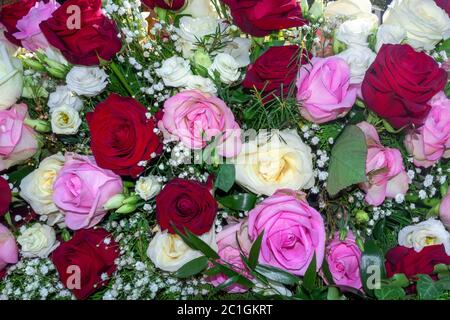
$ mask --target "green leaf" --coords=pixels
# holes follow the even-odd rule
[[[234,184],[235,180],[235,166],[232,164],[222,164],[220,166],[216,176],[215,185],[215,187],[227,192],[231,189]]]
[[[327,300],[340,300],[341,298],[340,292],[339,292],[338,288],[334,287],[328,287],[327,296]]]
[[[418,276],[417,274],[418,279],[417,284],[417,292],[420,300],[434,300],[438,298],[443,293],[444,289],[428,275],[423,274],[419,274]]]
[[[196,275],[200,273],[207,268],[208,264],[208,258],[204,256],[195,259],[188,262],[182,266],[179,270],[174,273],[174,276],[180,278],[188,278],[192,276]]]
[[[193,248],[200,251],[207,257],[215,260],[220,259],[220,257],[214,249],[213,249],[206,243],[201,239],[191,232],[186,228],[184,228],[186,236],[187,237],[189,242],[196,248]]]
[[[361,129],[354,125],[350,125],[345,128],[344,131],[338,139],[331,152],[331,156],[329,170],[329,176],[327,182],[327,190],[330,195],[334,196],[342,190],[352,185],[366,181],[366,170],[367,147],[364,134]]]
[[[223,206],[230,209],[237,211],[248,211],[254,208],[256,203],[257,198],[255,195],[248,193],[240,193],[240,194],[225,196],[227,197],[218,198],[217,201]]]
[[[444,276],[446,277],[442,277],[437,281],[437,285],[441,288],[441,290],[445,291],[449,291],[450,289],[450,276]]]
[[[238,274],[235,275],[229,278],[215,288],[217,291],[223,290],[232,285],[236,283],[239,279],[240,275]]]
[[[324,276],[326,280],[328,285],[334,285],[335,283],[331,273],[329,269],[329,267],[328,263],[325,258],[322,265],[322,271]]]
[[[258,263],[260,253],[261,243],[263,238],[264,232],[264,230],[258,237],[253,244],[250,250],[248,262],[248,267],[253,271]]]
[[[316,286],[317,271],[316,268],[317,264],[316,261],[316,254],[314,253],[313,257],[304,275],[303,280],[303,287],[309,291],[310,293]]]
[[[398,286],[388,285],[382,285],[380,289],[376,289],[374,292],[376,297],[380,300],[399,300],[405,297],[406,296],[405,292],[402,288]]]
[[[408,287],[410,285],[410,281],[409,280],[406,276],[405,274],[395,274],[389,279],[390,283],[389,286],[396,286],[404,288]]]
[[[299,282],[299,278],[283,270],[271,266],[258,264],[255,269],[255,271],[266,277],[267,279],[280,283],[287,285],[294,285],[298,283]]]
[[[365,242],[364,251],[361,258],[361,263],[360,268],[361,278],[364,290],[368,294],[374,295],[373,290],[381,279],[385,278],[384,256],[382,251],[376,244],[373,240],[369,240]]]

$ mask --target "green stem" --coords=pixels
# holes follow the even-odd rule
[[[111,69],[117,77],[123,86],[131,97],[134,97],[134,94],[132,89],[129,85],[123,74],[115,62],[110,62],[112,63],[110,65]]]

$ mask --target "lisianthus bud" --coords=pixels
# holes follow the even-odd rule
[[[121,214],[126,214],[134,212],[136,209],[136,205],[134,204],[126,204],[122,206],[117,210],[114,212]]]
[[[27,118],[24,121],[25,124],[34,129],[38,132],[42,133],[46,133],[51,132],[51,126],[49,122],[44,120]]]
[[[207,69],[211,66],[212,62],[208,54],[202,49],[200,49],[196,51],[192,58],[192,62],[195,68],[196,67],[201,67]]]
[[[108,200],[103,207],[104,207],[105,210],[109,210],[116,209],[120,208],[123,204],[124,200],[126,199],[125,195],[121,194],[117,194]]]
[[[43,64],[36,60],[28,58],[21,58],[22,62],[27,66],[32,69],[36,71],[43,72],[46,70]]]
[[[129,197],[124,200],[123,203],[124,205],[129,204],[135,205],[140,199],[141,198],[137,195],[133,195]]]
[[[369,221],[369,217],[368,215],[365,211],[361,210],[359,210],[356,214],[356,222],[359,224],[364,224],[368,222]]]

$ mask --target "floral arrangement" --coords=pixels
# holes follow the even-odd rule
[[[374,14],[370,0],[305,1],[289,0],[152,0],[101,0],[20,0],[4,5],[0,11],[0,299],[291,299],[295,300],[398,299],[450,299],[450,194],[448,190],[450,167],[450,87],[448,83],[450,44],[450,2],[443,0],[393,0],[381,17]]]

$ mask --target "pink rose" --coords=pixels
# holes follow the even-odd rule
[[[65,222],[68,227],[73,230],[85,229],[90,228],[100,222],[105,215],[107,211],[102,207],[109,199],[123,191],[123,185],[120,177],[110,170],[103,169],[97,166],[93,157],[89,156],[83,156],[70,153],[66,155],[66,161],[63,167],[59,172],[54,184],[54,190],[53,199],[56,205],[65,215]]]
[[[341,58],[333,56],[326,58],[320,58],[316,57],[311,60],[311,64],[302,65],[300,69],[297,81],[297,99],[301,106],[301,115],[306,119],[312,122],[319,124],[331,121],[344,116],[349,112],[356,100],[358,88],[350,85],[350,68],[346,62]]]
[[[427,168],[438,162],[442,158],[450,158],[450,99],[447,98],[444,92],[440,92],[430,100],[431,110],[427,117],[423,126],[416,130],[412,130],[406,135],[404,143],[407,150],[413,156],[415,165]]]
[[[223,261],[233,266],[236,272],[243,273],[247,278],[251,277],[240,255],[241,254],[240,247],[245,253],[245,251],[249,252],[250,247],[242,248],[240,243],[238,243],[239,234],[242,226],[242,222],[226,226],[222,231],[218,233],[216,237],[218,248],[218,253],[222,261]],[[222,273],[211,277],[207,280],[215,286],[218,286],[227,280],[229,277]],[[234,284],[226,288],[226,291],[230,293],[240,293],[245,292],[249,289],[244,286],[238,284]]]
[[[449,191],[442,201],[439,209],[440,219],[447,229],[448,230],[450,231],[450,191]]]
[[[50,18],[52,14],[60,5],[55,0],[50,0],[47,4],[43,1],[37,2],[34,7],[31,8],[27,15],[18,20],[16,27],[19,31],[13,34],[14,38],[21,40],[23,47],[31,51],[35,51],[39,49],[44,49],[49,47],[49,43],[48,43],[39,26],[41,22],[46,20]]]
[[[177,94],[166,101],[164,105],[164,114],[162,119],[159,123],[160,128],[166,134],[172,135],[170,138],[181,141],[185,146],[191,149],[202,149],[214,138],[218,139],[217,151],[219,155],[226,157],[232,157],[238,154],[241,148],[240,129],[236,121],[232,112],[221,99],[208,95],[196,90],[189,90]]]
[[[404,166],[402,156],[399,150],[382,146],[377,132],[374,126],[366,122],[360,122],[357,126],[364,132],[368,149],[366,164],[366,172],[368,181],[359,185],[366,193],[365,201],[370,205],[377,206],[383,203],[386,197],[390,198],[394,198],[398,195],[405,195],[409,188],[407,175]]]
[[[362,252],[356,243],[353,233],[350,230],[345,240],[341,241],[339,238],[339,234],[336,234],[334,238],[327,247],[326,254],[326,260],[328,264],[330,272],[333,278],[334,282],[338,285],[350,287],[361,290],[362,286],[360,275],[360,264]]]
[[[304,194],[295,192],[291,190],[279,190],[273,195],[263,201],[249,213],[248,231],[250,238],[253,242],[264,231],[259,262],[265,264],[280,268],[297,275],[304,275],[313,258],[316,253],[317,267],[318,271],[323,263],[325,244],[325,231],[324,222],[320,214],[304,200]]]
[[[23,104],[13,105],[9,110],[0,110],[0,171],[5,170],[28,159],[34,155],[38,148],[37,135],[34,130],[25,124],[24,121],[28,116],[27,105]]]
[[[18,262],[18,250],[16,242],[13,235],[11,233],[4,225],[0,224],[0,271],[4,269],[8,264],[14,264]]]

